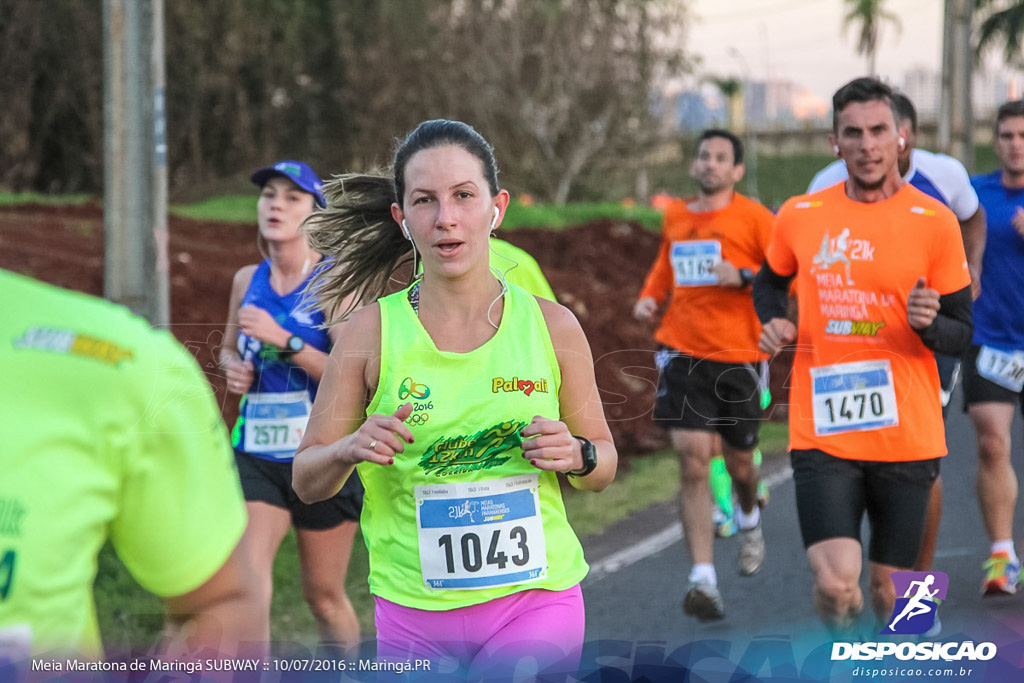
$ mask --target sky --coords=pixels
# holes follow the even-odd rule
[[[806,87],[827,100],[839,86],[867,72],[867,59],[856,53],[856,28],[843,29],[846,4],[843,0],[690,0],[691,22],[687,46],[692,53],[702,56],[701,73],[761,80],[768,78],[784,78]],[[925,67],[938,73],[941,69],[943,0],[887,0],[886,10],[898,16],[899,28],[888,22],[882,23],[877,60],[879,75],[899,87],[905,70],[914,67]]]

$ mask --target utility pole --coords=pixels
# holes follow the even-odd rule
[[[971,36],[972,15],[974,0],[945,0],[942,81],[942,100],[939,121],[939,146],[940,150],[960,160],[970,172],[974,170],[974,124],[971,91],[974,51]]]
[[[743,68],[743,78],[737,93],[735,103],[730,97],[732,132],[739,136],[746,138],[745,173],[747,195],[754,200],[759,200],[758,181],[758,162],[757,135],[750,125],[746,114],[749,104],[748,91],[753,87],[752,76],[748,63],[742,53],[733,46],[729,46],[729,52]],[[770,86],[766,81],[765,88]]]
[[[126,306],[155,325],[167,325],[169,321],[167,190],[163,0],[103,0],[104,53],[104,185],[105,259],[104,292],[106,298]]]

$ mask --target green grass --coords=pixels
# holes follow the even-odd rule
[[[255,224],[257,219],[256,207],[257,203],[257,195],[255,191],[252,195],[237,195],[217,197],[186,205],[172,205],[169,210],[171,214],[180,217],[206,221]]]
[[[158,640],[163,620],[161,601],[140,587],[123,566],[108,543],[100,553],[97,579],[94,587],[99,623],[105,648],[109,654],[132,650],[150,650]],[[274,593],[271,606],[271,638],[277,650],[294,651],[296,646],[311,650],[317,645],[317,626],[302,596],[296,536],[291,530],[282,542],[274,566]],[[368,572],[368,557],[361,535],[356,535],[346,583],[347,593],[359,618],[363,638],[373,635],[373,605],[366,579]]]
[[[0,206],[10,206],[30,204],[36,204],[56,206],[75,205],[84,204],[98,199],[93,195],[84,194],[66,195],[54,195],[30,192],[24,192],[8,193],[0,192]]]
[[[569,226],[584,224],[599,219],[637,221],[649,229],[656,230],[661,229],[661,212],[646,206],[631,206],[612,202],[581,204],[569,204],[564,206],[540,205],[526,205],[514,199],[509,206],[501,226],[501,230],[512,230],[522,227],[537,227],[547,229],[559,229]]]
[[[511,202],[501,228],[507,231],[525,227],[556,229],[606,218],[637,221],[649,230],[660,230],[661,214],[650,207],[613,201],[590,203],[575,203],[562,206],[523,203],[516,198]],[[774,209],[789,197],[804,192],[814,174],[835,158],[828,155],[818,154],[774,155],[758,154],[756,167],[757,195],[762,203]],[[172,215],[196,220],[253,224],[256,220],[256,195],[250,194],[221,196],[187,204],[173,204],[169,210]],[[648,168],[650,187],[665,190],[677,196],[689,196],[696,193],[696,186],[689,174],[688,164],[676,163]],[[88,195],[48,195],[36,193],[0,193],[0,206],[35,203],[52,205],[85,203],[102,199]],[[999,167],[999,162],[991,145],[978,145],[975,152],[975,170],[981,174]],[[751,182],[754,170],[748,162],[747,175],[736,188],[745,195],[755,195]]]
[[[650,505],[674,500],[679,491],[679,471],[678,458],[673,450],[664,450],[652,454],[631,458],[625,471],[621,470],[615,481],[603,493],[597,494],[565,488],[563,492],[567,515],[576,533],[582,537],[599,534],[612,524]],[[760,447],[764,453],[779,453],[785,451],[788,439],[788,430],[785,424],[767,422],[762,425],[760,436]]]
[[[639,222],[652,230],[661,229],[661,214],[650,207],[640,206],[628,206],[612,202],[585,204],[571,204],[560,207],[548,205],[527,205],[514,199],[509,206],[501,226],[502,230],[513,230],[524,227],[537,227],[547,229],[559,229],[600,219],[619,219]],[[192,219],[221,222],[256,223],[256,196],[219,197],[192,204],[172,206],[170,210],[173,215]]]

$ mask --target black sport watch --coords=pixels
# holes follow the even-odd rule
[[[305,346],[305,342],[303,338],[297,335],[291,335],[286,342],[285,347],[283,350],[285,357],[291,357],[302,350]]]
[[[754,277],[753,271],[749,268],[742,268],[738,271],[741,282],[741,287],[746,287],[752,284]]]
[[[573,477],[583,477],[589,475],[597,466],[597,461],[596,450],[593,444],[587,439],[583,437],[572,435],[580,442],[583,465],[583,469],[570,471],[566,475]]]

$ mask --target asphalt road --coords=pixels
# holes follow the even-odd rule
[[[812,579],[800,538],[787,455],[767,459],[762,473],[772,484],[771,501],[763,516],[767,555],[762,571],[753,577],[740,577],[735,570],[737,538],[716,540],[716,566],[725,603],[726,619],[704,624],[684,615],[680,607],[690,563],[672,504],[653,507],[586,546],[593,571],[583,584],[587,608],[587,641],[582,672],[584,680],[802,681],[807,680],[889,680],[1024,681],[1024,591],[1015,596],[982,599],[979,589],[988,546],[974,492],[975,443],[973,429],[967,416],[961,412],[962,400],[958,390],[946,427],[949,455],[943,462],[944,508],[934,569],[949,576],[948,598],[938,607],[943,630],[934,642],[993,642],[999,653],[990,661],[909,661],[890,656],[880,660],[832,662],[832,641],[814,612],[810,595]],[[859,641],[881,641],[868,610],[860,622]],[[1022,468],[1020,415],[1014,425],[1014,464],[1019,477]],[[1018,503],[1014,526],[1019,538],[1024,526],[1024,499]],[[889,638],[897,642],[909,640],[906,636]],[[867,593],[866,575],[861,587]]]

